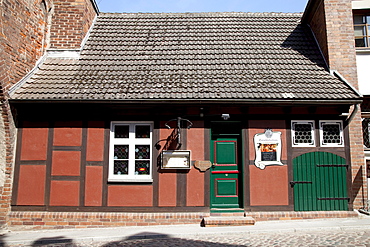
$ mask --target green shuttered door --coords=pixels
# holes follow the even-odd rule
[[[332,153],[324,152],[314,152],[310,153],[307,153],[295,158],[293,161],[293,173],[294,180],[291,185],[294,186],[294,206],[296,211],[319,211],[342,210],[348,210],[348,200],[346,180],[347,168],[345,159]]]

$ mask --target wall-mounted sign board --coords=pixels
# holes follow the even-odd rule
[[[162,163],[161,168],[164,169],[190,169],[190,151],[188,150],[165,150],[167,151],[162,151]]]
[[[277,131],[273,131],[270,129],[266,129],[264,133],[259,133],[254,136],[254,144],[256,153],[255,164],[258,168],[263,169],[269,165],[284,165],[281,161],[281,153],[282,147],[281,136],[281,132]]]

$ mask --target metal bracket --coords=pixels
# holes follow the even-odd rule
[[[166,122],[165,125],[168,129],[171,129],[170,125],[169,127],[169,122],[175,121],[177,122],[177,126],[174,128],[176,128],[178,132],[177,134],[177,138],[178,148],[182,146],[181,139],[181,122],[183,121],[187,123],[187,129],[190,129],[193,125],[193,123],[189,120],[184,118],[178,117],[176,119],[172,119]]]

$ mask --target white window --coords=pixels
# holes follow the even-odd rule
[[[314,125],[314,121],[312,120],[294,120],[291,122],[292,140],[292,146],[295,147],[310,147],[315,146]]]
[[[117,182],[152,182],[152,138],[153,122],[111,122],[110,137],[109,166],[109,172],[108,181]]]
[[[323,121],[319,121],[320,129],[320,145],[324,147],[343,147],[344,145],[343,132],[343,126],[342,121],[338,120],[321,120]]]

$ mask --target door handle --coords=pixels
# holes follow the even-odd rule
[[[296,183],[301,184],[308,184],[308,183],[312,184],[312,181],[291,181],[289,182],[291,187],[293,188],[295,184],[298,184]]]

